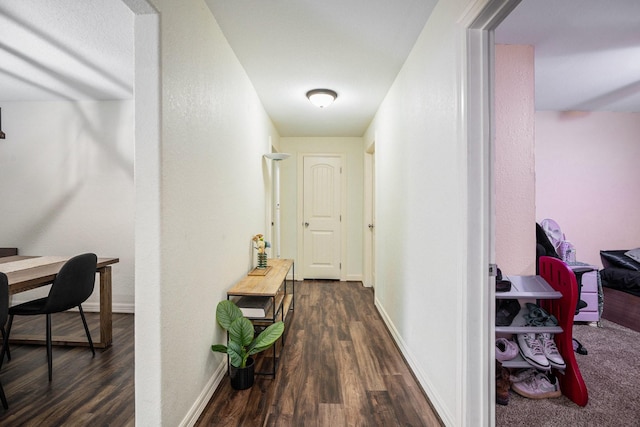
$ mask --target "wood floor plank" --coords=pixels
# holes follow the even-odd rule
[[[339,342],[336,338],[336,327],[329,327],[320,333],[319,348],[323,350],[314,352],[317,368],[317,374],[315,378],[319,392],[318,397],[318,401],[323,404],[342,403],[342,399],[340,387],[340,380],[337,368],[336,353],[340,351]]]
[[[318,425],[323,426],[343,426],[347,425],[344,413],[344,409],[343,405],[337,404],[324,404],[322,402],[319,406],[319,416],[317,422]]]
[[[339,374],[342,381],[342,389],[344,397],[344,406],[349,409],[345,411],[346,425],[351,426],[362,425],[363,420],[370,420],[372,408],[368,399],[365,385],[361,380],[360,374],[357,368],[357,359],[351,342],[344,341],[341,343],[342,349],[340,356],[340,367]]]
[[[369,391],[367,394],[372,409],[371,416],[371,424],[381,426],[404,425],[398,422],[398,417],[394,409],[394,404],[387,391]]]
[[[427,400],[421,399],[422,392],[412,377],[400,374],[396,375],[383,376],[389,396],[393,396],[394,402],[395,412],[399,425],[409,425],[413,426],[422,425],[436,425],[439,421],[429,404]]]
[[[280,427],[317,426],[322,427],[361,426],[365,427],[390,426],[438,426],[442,425],[398,350],[373,303],[373,292],[358,282],[346,282],[305,280],[296,284],[296,310],[287,325],[287,340],[281,356],[276,378],[259,377],[251,391],[233,391],[225,378],[201,415],[196,426],[276,426]]]
[[[370,344],[376,339],[371,336],[365,325],[361,322],[350,322],[350,332],[352,337],[353,349],[356,356],[356,361],[361,380],[364,384],[365,389],[369,391],[376,390],[385,390],[385,385],[380,373],[380,367],[377,361],[380,359],[376,353],[372,353]]]

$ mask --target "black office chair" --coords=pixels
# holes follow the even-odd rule
[[[87,300],[92,293],[94,288],[97,259],[96,254],[88,253],[73,257],[64,264],[55,278],[47,297],[23,303],[9,308],[9,320],[6,337],[7,343],[10,335],[14,315],[46,315],[46,340],[48,364],[49,381],[52,381],[52,347],[51,324],[51,314],[64,311],[78,307],[93,356],[96,356],[93,344],[81,304]]]
[[[7,321],[9,304],[9,289],[7,277],[5,273],[0,272],[0,330],[2,334],[3,341],[2,346],[2,351],[0,355],[0,368],[2,364],[8,344],[8,337],[4,327]],[[0,399],[5,410],[8,410],[8,403],[0,381]]]

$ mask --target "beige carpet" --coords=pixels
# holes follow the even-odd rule
[[[640,426],[640,333],[634,331],[603,319],[601,328],[585,324],[574,325],[573,337],[580,341],[588,351],[587,355],[575,354],[589,393],[589,401],[585,407],[580,407],[564,396],[553,399],[535,400],[524,398],[511,391],[508,406],[496,405],[496,426]]]

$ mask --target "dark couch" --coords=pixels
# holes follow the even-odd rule
[[[636,296],[640,296],[640,263],[625,255],[626,250],[604,250],[599,252],[604,267],[600,272],[603,286],[619,290]]]

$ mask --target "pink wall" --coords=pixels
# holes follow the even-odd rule
[[[494,165],[495,199],[495,240],[496,262],[505,274],[535,274],[535,217],[534,132],[535,119],[534,106],[534,46],[504,45],[496,45],[495,58],[495,161]]]
[[[576,246],[577,260],[601,266],[599,251],[605,249],[628,249],[640,247],[640,113],[536,112],[535,120],[536,221],[551,217],[559,223],[568,239]]]

